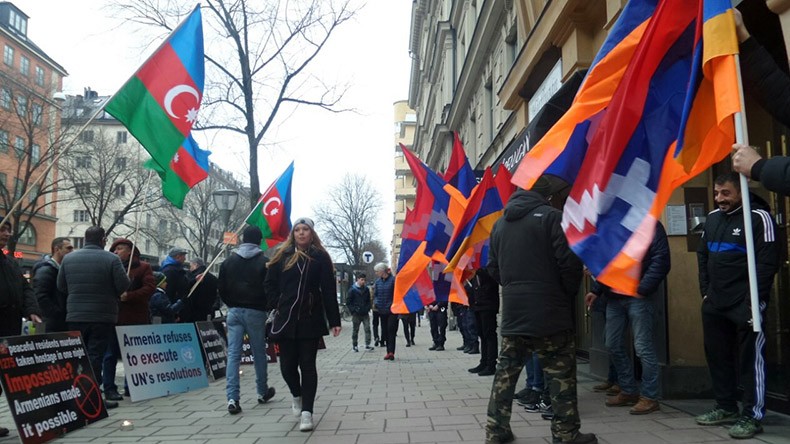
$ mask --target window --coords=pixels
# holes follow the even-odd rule
[[[164,219],[160,219],[158,225],[158,233],[161,235],[165,234],[167,230],[167,221]]]
[[[4,63],[9,66],[13,66],[14,60],[14,48],[8,45],[6,45],[4,49]]]
[[[12,97],[10,89],[4,87],[0,92],[0,106],[6,110],[10,110]]]
[[[117,134],[116,143],[119,144],[126,144],[127,142],[127,131],[118,131]]]
[[[74,222],[89,222],[90,220],[89,214],[87,210],[74,210]]]
[[[121,211],[114,211],[114,217],[116,222],[119,223],[123,223],[124,221],[124,213]]]
[[[24,17],[20,15],[14,10],[9,10],[9,23],[13,29],[23,35],[26,35],[27,21]]]
[[[20,235],[18,239],[18,243],[28,245],[35,245],[37,240],[36,231],[32,224],[26,222],[23,229],[20,233]]]
[[[35,185],[33,185],[32,184],[30,193],[28,194],[28,198],[30,203],[34,203],[37,199],[39,196],[40,190],[39,186]]]
[[[44,69],[39,66],[36,66],[35,71],[35,83],[39,86],[44,86],[44,79],[45,73]]]
[[[121,169],[125,169],[127,164],[127,159],[124,157],[117,157],[115,160],[115,167]]]
[[[15,178],[14,193],[14,199],[15,201],[20,199],[23,193],[24,182],[20,179],[19,178]]]
[[[17,96],[17,115],[20,116],[25,116],[27,113],[27,98],[23,96]]]
[[[43,111],[42,105],[35,103],[31,105],[32,115],[32,120],[34,125],[36,126],[40,126],[42,121]]]
[[[81,138],[83,142],[93,142],[94,138],[94,132],[90,130],[86,130],[81,133]]]
[[[170,224],[170,230],[172,234],[177,234],[178,232],[178,223],[174,221],[173,220]]]
[[[91,188],[89,183],[77,183],[79,184],[75,184],[75,191],[77,194],[84,195],[90,193]]]
[[[125,196],[125,185],[121,184],[122,185],[119,185],[115,188],[114,193],[115,197],[121,197]]]
[[[4,130],[0,130],[0,153],[8,153],[9,138],[9,134],[8,132]]]
[[[15,142],[14,146],[16,154],[18,158],[22,158],[25,153],[25,140],[18,136],[15,138]]]
[[[40,160],[40,146],[37,144],[33,144],[31,148],[31,159],[33,163],[37,164]]]
[[[7,174],[5,173],[0,173],[0,194],[4,194],[7,192],[6,188],[7,178]]]
[[[26,57],[21,55],[20,60],[20,73],[25,76],[29,76],[30,70],[30,60]]]
[[[91,157],[87,156],[80,156],[75,159],[75,166],[79,168],[90,168],[91,166]]]
[[[75,250],[80,249],[84,247],[85,243],[84,237],[75,237],[73,238],[72,239],[72,246],[73,244]]]
[[[152,218],[151,214],[146,214],[146,228],[151,228]],[[149,249],[150,251],[150,248],[146,248]]]
[[[146,239],[145,244],[145,249],[146,253],[150,252],[151,250],[151,243],[150,239]]]

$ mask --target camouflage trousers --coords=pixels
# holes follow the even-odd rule
[[[580,425],[577,403],[575,344],[574,332],[568,331],[548,337],[504,336],[494,379],[487,411],[486,437],[487,441],[495,442],[511,433],[510,421],[515,388],[526,359],[532,353],[537,355],[544,372],[552,403],[554,417],[551,422],[551,429],[553,437],[566,441],[572,440],[579,431]]]

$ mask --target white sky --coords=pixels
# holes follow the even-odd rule
[[[336,114],[304,107],[291,114],[283,113],[287,120],[279,119],[264,141],[269,147],[260,150],[259,174],[262,190],[281,173],[291,160],[295,160],[292,219],[305,215],[312,216],[312,208],[324,198],[328,189],[339,181],[347,171],[367,176],[379,192],[383,206],[379,219],[379,238],[386,247],[391,242],[394,189],[393,157],[394,153],[393,103],[407,98],[410,63],[408,48],[411,2],[403,0],[370,0],[354,19],[339,27],[313,66],[313,71],[321,73],[323,80],[329,83],[349,83],[350,87],[341,106],[357,109],[359,113]],[[28,37],[70,73],[64,80],[64,93],[81,95],[84,87],[90,87],[101,95],[109,95],[118,89],[161,42],[161,38],[154,41],[136,28],[113,18],[107,0],[13,0],[14,4],[29,16]],[[210,159],[225,169],[247,176],[245,148],[218,137],[210,141],[198,132],[195,140],[214,153]],[[210,27],[204,25],[204,33],[210,32]],[[206,35],[207,46],[211,36]]]

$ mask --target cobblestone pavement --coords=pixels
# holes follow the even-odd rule
[[[254,371],[251,366],[242,366],[242,414],[232,416],[226,412],[225,380],[214,381],[207,389],[135,403],[124,401],[105,419],[53,441],[63,443],[211,443],[222,444],[283,443],[358,444],[483,442],[486,407],[493,377],[482,377],[468,373],[467,369],[476,365],[480,355],[470,356],[454,349],[462,343],[459,333],[448,331],[447,351],[429,352],[430,338],[427,321],[417,329],[416,346],[408,348],[400,340],[394,361],[383,361],[384,350],[352,352],[349,325],[345,325],[340,337],[326,337],[327,349],[318,352],[319,385],[314,418],[315,430],[309,433],[298,431],[298,419],[291,415],[290,396],[276,364],[269,366],[269,382],[278,392],[269,403],[258,405],[255,398]],[[601,443],[618,444],[710,443],[731,442],[724,427],[699,427],[690,415],[712,406],[710,401],[665,401],[660,412],[642,416],[629,416],[627,408],[606,408],[603,395],[592,392],[590,388],[596,381],[585,375],[586,365],[580,365],[579,384],[579,405],[583,431],[597,433]],[[551,443],[549,424],[536,413],[528,413],[515,404],[512,425],[517,443]],[[765,422],[765,434],[738,443],[790,443],[790,418],[770,412]],[[0,410],[0,424],[10,428],[13,424],[4,398]],[[17,431],[12,429],[11,435],[0,442],[19,442]],[[120,430],[122,420],[133,421],[134,430]]]

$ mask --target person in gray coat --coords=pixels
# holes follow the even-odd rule
[[[85,247],[64,257],[59,270],[57,280],[58,290],[67,294],[66,321],[69,330],[79,330],[84,341],[92,368],[98,381],[102,380],[102,360],[106,350],[118,317],[119,298],[129,287],[130,281],[118,256],[104,249],[106,242],[105,231],[102,227],[92,226],[85,231]],[[114,403],[106,402],[107,408],[112,408]]]

